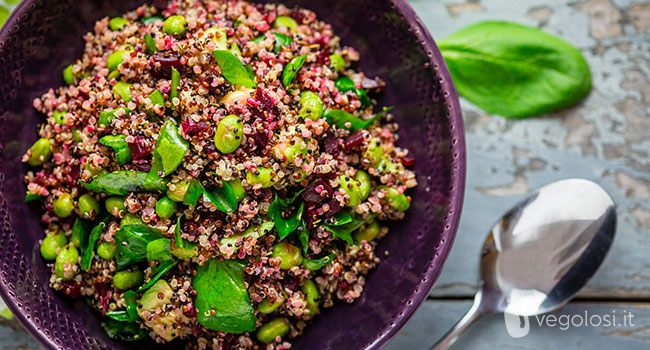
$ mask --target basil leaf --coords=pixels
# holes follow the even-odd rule
[[[78,237],[82,256],[84,255],[88,240],[90,235],[93,228],[92,221],[83,219],[77,218],[74,223],[72,228],[71,239],[72,241],[72,237]]]
[[[165,102],[164,96],[160,90],[154,90],[148,97],[151,101],[152,102],[152,106],[164,106]],[[154,117],[155,115],[153,108],[150,109],[146,111],[146,112],[149,117]]]
[[[241,247],[237,243],[241,237],[242,240],[248,237],[258,238],[269,233],[273,229],[274,225],[274,221],[267,221],[262,223],[258,226],[254,226],[250,227],[242,233],[226,237],[221,238],[220,243],[219,241],[220,246],[226,246],[230,247],[234,249],[234,251],[238,250]]]
[[[245,67],[241,62],[238,57],[228,50],[214,50],[213,54],[224,78],[233,84],[241,85],[250,88],[255,88],[257,84],[253,78],[249,74]]]
[[[340,77],[335,83],[335,85],[340,92],[344,93],[348,91],[354,91],[364,107],[367,107],[371,105],[371,102],[365,90],[356,88],[354,82],[348,77]]]
[[[348,245],[353,245],[354,241],[351,234],[358,229],[363,225],[373,219],[375,219],[373,215],[368,216],[368,218],[364,219],[355,215],[354,215],[349,223],[339,226],[331,225],[327,224],[323,224],[324,228],[332,233],[334,237],[344,240]]]
[[[138,319],[137,308],[137,294],[135,291],[129,290],[124,293],[124,295],[126,306],[126,310],[129,316],[129,321],[133,322],[137,320]]]
[[[309,246],[309,242],[310,234],[308,230],[304,221],[303,219],[300,223],[300,225],[295,232],[297,232],[297,236],[300,243],[301,243],[303,254],[306,254],[308,250]]]
[[[183,204],[190,206],[195,206],[198,202],[199,198],[201,197],[204,192],[204,188],[201,183],[198,179],[193,179],[189,184],[183,199]]]
[[[210,190],[204,190],[203,196],[203,200],[210,203],[214,204],[217,208],[219,210],[223,212],[230,213],[234,212],[238,206],[238,202],[237,198],[228,183],[223,182],[222,187],[215,187]]]
[[[279,33],[272,33],[274,37],[274,43],[275,41],[274,50],[276,52],[280,52],[282,48],[282,47],[289,46],[293,41],[294,40],[290,37]],[[258,44],[262,43],[265,39],[265,35],[261,35],[251,41],[256,42],[254,43]]]
[[[116,161],[121,165],[128,163],[132,160],[131,152],[128,145],[126,141],[126,135],[121,134],[119,135],[106,135],[99,139],[99,142],[103,145],[109,147],[113,149],[115,153]]]
[[[105,127],[109,125],[111,121],[117,117],[116,112],[120,110],[123,110],[125,115],[129,115],[132,111],[131,109],[123,107],[121,107],[116,109],[107,111],[102,111],[99,118],[98,123],[99,127]]]
[[[340,211],[334,215],[331,219],[329,225],[332,226],[339,226],[352,222],[352,216],[349,211]]]
[[[339,128],[354,131],[367,128],[370,126],[380,117],[393,109],[393,107],[385,107],[382,111],[378,113],[373,117],[367,120],[364,120],[353,115],[347,112],[340,110],[327,110],[323,113],[329,125],[335,125]],[[350,127],[346,126],[349,122]]]
[[[144,261],[147,258],[146,251],[147,244],[163,237],[160,231],[143,224],[125,225],[115,233],[115,238],[117,245],[116,261],[118,270],[120,270],[130,265]]]
[[[306,59],[307,55],[306,54],[295,58],[290,61],[284,69],[281,78],[282,83],[285,87],[289,87],[289,86],[299,71],[302,67]]]
[[[139,324],[134,322],[121,322],[113,319],[107,318],[101,323],[108,336],[112,339],[124,341],[135,341],[139,340],[144,339],[148,336],[148,331],[144,329],[141,329]]]
[[[97,242],[104,231],[108,218],[106,218],[92,229],[92,230],[85,245],[80,247],[86,247],[83,250],[80,263],[81,269],[84,271],[88,271],[91,266],[95,248]]]
[[[146,247],[146,257],[149,262],[158,261],[162,261],[173,260],[171,253],[171,241],[166,238],[162,238],[149,242]]]
[[[132,322],[129,315],[126,310],[119,310],[115,311],[111,311],[106,313],[105,316],[110,318],[111,319],[122,322]]]
[[[279,196],[276,194],[274,199],[271,203],[268,210],[269,217],[274,221],[280,240],[285,238],[299,227],[304,207],[304,203],[301,203],[299,207],[295,210],[290,217],[284,218],[282,214],[285,211],[291,206],[291,204],[287,205],[285,203],[281,203]]]
[[[89,184],[84,184],[85,188],[91,191],[99,193],[105,193],[115,195],[125,196],[132,192],[160,192],[166,190],[166,183],[161,179],[145,185],[145,180],[147,177],[147,173],[131,171],[117,171],[110,173],[101,175],[94,179],[94,181]]]
[[[575,105],[590,92],[592,83],[589,67],[584,57],[575,47],[563,40],[538,29],[514,23],[489,21],[479,23],[465,28],[438,42],[457,88],[462,95],[485,111],[511,118],[521,118],[544,114]]]
[[[43,198],[43,196],[29,192],[30,191],[27,191],[25,197],[25,203],[38,200],[42,198]]]
[[[335,255],[334,254],[330,254],[330,255],[317,259],[312,260],[306,259],[303,260],[302,265],[306,268],[311,271],[317,271],[321,269],[333,261]]]
[[[155,40],[153,38],[150,34],[145,34],[144,38],[145,44],[146,49],[145,52],[150,55],[158,51]]]
[[[166,261],[162,262],[158,268],[158,273],[148,282],[137,290],[138,293],[142,292],[148,289],[153,285],[164,275],[175,266],[178,262],[179,261],[175,261],[171,260],[170,261]]]
[[[198,267],[196,276],[193,280],[192,284],[197,293],[195,301],[198,322],[205,327],[212,330],[238,334],[255,331],[256,327],[256,319],[254,310],[244,282],[244,270],[245,264],[239,261],[231,260],[220,261],[214,258],[207,261],[205,265]]]
[[[184,139],[179,134],[176,126],[171,122],[166,122],[160,130],[154,152],[156,156],[154,162],[159,161],[163,172],[167,175],[174,171],[182,162],[189,148],[189,143]]]

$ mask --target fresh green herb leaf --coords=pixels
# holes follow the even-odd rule
[[[129,321],[132,322],[137,320],[138,319],[137,308],[137,294],[135,291],[129,290],[124,293],[124,295],[126,306],[126,310],[129,316]]]
[[[308,55],[304,54],[291,60],[284,69],[281,78],[282,83],[285,87],[289,87],[289,86],[297,74],[304,64],[307,56]]]
[[[166,238],[162,238],[149,242],[146,247],[146,257],[149,262],[159,261],[164,261],[173,260],[171,253],[171,241]]]
[[[180,73],[175,67],[171,67],[171,84],[170,88],[169,97],[170,103],[174,98],[178,98],[178,97],[180,93],[179,89],[180,85]],[[172,110],[173,108],[174,104],[172,102]]]
[[[94,179],[94,181],[89,184],[84,184],[85,188],[93,192],[124,196],[134,192],[160,192],[166,190],[166,182],[162,179],[146,184],[147,173],[141,172],[130,171],[118,171],[101,175]]]
[[[94,256],[94,252],[97,242],[104,231],[108,218],[106,218],[92,229],[92,230],[85,245],[81,246],[82,248],[82,254],[80,264],[82,271],[88,271],[92,264],[92,260]]]
[[[110,147],[114,150],[115,154],[116,160],[120,165],[126,164],[132,160],[131,152],[127,142],[126,141],[126,135],[121,134],[119,135],[106,135],[99,139],[100,143],[105,146]]]
[[[183,204],[190,206],[196,206],[200,198],[203,194],[205,190],[201,183],[198,179],[193,179],[189,184],[183,199]]]
[[[115,234],[115,238],[117,245],[116,261],[118,270],[120,270],[131,265],[145,260],[147,256],[146,253],[146,248],[149,243],[163,237],[160,231],[146,225],[140,224],[135,224],[133,225],[127,225],[121,228]]]
[[[141,329],[139,324],[134,322],[121,322],[110,318],[106,318],[102,324],[102,325],[110,339],[125,341],[135,341],[139,340],[144,339],[148,336],[148,331],[144,329]]]
[[[290,37],[279,33],[272,33],[274,37],[274,43],[275,41],[274,50],[276,53],[281,51],[282,47],[285,47],[290,45],[293,41],[294,40]],[[261,44],[265,39],[265,35],[261,35],[251,41],[255,42],[257,44]]]
[[[511,118],[521,118],[544,114],[575,105],[590,92],[592,83],[589,67],[584,57],[574,46],[559,38],[535,28],[508,22],[486,21],[467,27],[438,42],[440,48],[452,75],[456,86],[462,95],[485,111]]]
[[[165,100],[163,95],[161,91],[159,90],[155,90],[155,91],[151,93],[148,97],[151,101],[152,102],[152,106],[164,106],[165,104]],[[146,111],[146,112],[148,116],[153,117],[155,116],[155,112],[154,112],[153,108],[150,109]]]
[[[233,84],[241,85],[250,88],[255,88],[257,84],[254,79],[252,79],[249,73],[238,57],[228,50],[214,50],[213,54],[224,78]]]
[[[205,190],[203,196],[203,200],[210,203],[214,204],[217,208],[219,210],[223,212],[230,213],[234,212],[238,206],[238,202],[237,198],[228,183],[223,182],[222,187],[215,187],[210,190]]]
[[[374,219],[373,215],[368,216],[368,218],[362,218],[356,215],[352,215],[352,219],[349,223],[342,225],[338,226],[334,225],[324,224],[323,227],[332,233],[334,237],[344,240],[347,244],[351,245],[355,244],[351,234],[362,226],[366,223]]]
[[[207,261],[205,265],[197,267],[197,274],[192,284],[197,293],[195,300],[195,304],[198,310],[197,315],[198,323],[211,330],[237,334],[255,331],[256,327],[256,319],[254,310],[244,282],[244,270],[245,264],[239,261],[231,260],[219,261],[216,257]]]
[[[335,255],[334,254],[330,254],[330,255],[322,257],[322,258],[310,260],[308,259],[304,259],[302,265],[306,268],[311,271],[317,271],[321,269],[333,261]]]
[[[38,200],[42,198],[43,198],[43,196],[29,192],[30,191],[27,191],[25,197],[25,203]]]
[[[350,212],[348,211],[340,211],[334,215],[331,219],[331,223],[328,224],[331,226],[339,226],[347,224],[351,222],[352,222],[352,216]]]
[[[105,314],[105,316],[111,319],[122,322],[132,322],[129,315],[126,310],[117,310],[115,311],[110,311]]]
[[[310,234],[307,228],[306,224],[303,219],[300,223],[300,225],[296,231],[295,231],[298,239],[301,244],[303,254],[307,254],[309,246],[309,242]]]
[[[74,223],[72,228],[71,239],[72,241],[72,237],[77,237],[79,241],[79,246],[81,250],[82,258],[85,252],[86,246],[87,248],[87,243],[93,227],[92,221],[79,218],[77,218]]]
[[[159,160],[162,166],[162,171],[167,175],[174,171],[182,162],[189,148],[189,143],[181,137],[176,126],[171,121],[167,121],[161,128],[158,137],[156,146],[154,153],[156,156],[154,162]]]
[[[254,226],[250,227],[242,233],[226,237],[221,238],[220,242],[220,246],[227,246],[231,247],[236,251],[242,246],[238,246],[237,243],[240,238],[243,240],[247,237],[258,238],[269,233],[273,229],[274,225],[274,221],[267,221],[262,223],[258,226]]]
[[[276,194],[274,199],[271,203],[268,210],[269,216],[275,223],[275,226],[278,231],[279,236],[281,240],[285,238],[299,227],[301,220],[304,207],[304,203],[302,203],[293,211],[292,215],[286,218],[283,217],[282,213],[290,208],[291,204],[287,205],[281,201],[280,197]]]
[[[373,117],[369,119],[365,120],[359,118],[347,112],[340,110],[326,110],[324,115],[329,125],[335,125],[339,128],[354,131],[367,128],[373,124],[377,119],[388,112],[394,108],[392,107],[385,107],[382,111],[378,113]],[[346,125],[349,123],[349,127]]]
[[[348,77],[342,77],[336,80],[335,84],[337,88],[340,92],[344,93],[348,91],[354,91],[354,92],[362,103],[362,106],[367,107],[371,105],[371,101],[367,94],[365,90],[356,88],[355,83]]]
[[[152,24],[156,21],[158,20],[162,21],[166,20],[163,17],[159,16],[153,16],[149,17],[145,17],[141,19],[141,22],[145,24]]]
[[[137,290],[138,293],[145,291],[151,287],[153,285],[164,275],[172,269],[178,262],[177,260],[169,260],[161,263],[158,267],[158,273],[148,282]]]
[[[155,40],[153,38],[150,34],[145,34],[144,38],[146,50],[145,49],[146,53],[150,55],[158,51]]]
[[[98,124],[101,127],[105,127],[109,125],[111,121],[117,117],[117,112],[121,110],[126,115],[130,114],[132,111],[131,109],[123,107],[121,107],[113,110],[105,111],[101,112],[99,117]]]

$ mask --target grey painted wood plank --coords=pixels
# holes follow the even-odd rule
[[[571,327],[565,330],[558,325],[551,327],[544,322],[540,325],[534,317],[529,320],[530,332],[524,337],[516,339],[509,336],[506,330],[503,315],[489,315],[480,320],[469,329],[451,349],[478,350],[510,349],[535,350],[579,349],[602,350],[620,349],[633,350],[650,349],[650,304],[637,304],[631,305],[607,303],[572,303],[561,310],[552,314],[564,323],[573,316],[577,325],[579,318],[585,319],[585,311],[595,324],[598,316],[603,320],[606,315],[610,315],[609,319],[619,323],[619,327],[589,326]],[[424,303],[414,316],[385,349],[388,350],[409,350],[426,349],[444,334],[462,315],[470,306],[470,301],[430,301]],[[627,326],[623,324],[623,315],[629,314],[633,317],[627,316]],[[615,320],[611,315],[617,315]]]
[[[565,0],[508,1],[504,0],[454,1],[409,0],[435,38],[442,38],[467,25],[483,20],[509,20],[540,27],[573,43],[583,52],[592,69],[593,90],[590,96],[577,107],[549,116],[524,120],[511,120],[486,114],[466,101],[462,101],[467,133],[468,155],[467,190],[461,223],[454,247],[444,270],[431,296],[469,296],[473,294],[477,276],[478,252],[490,227],[500,215],[528,192],[543,185],[563,178],[580,177],[593,180],[604,186],[614,197],[618,205],[619,222],[617,237],[607,260],[582,293],[583,297],[650,298],[650,280],[648,254],[650,246],[650,140],[647,136],[650,129],[650,27],[638,13],[650,13],[650,2],[598,0],[569,1]]]

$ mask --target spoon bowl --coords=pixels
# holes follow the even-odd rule
[[[549,184],[534,192],[511,209],[494,225],[484,243],[480,261],[480,283],[472,308],[432,349],[445,349],[453,343],[461,333],[479,317],[487,313],[501,312],[521,316],[533,316],[555,310],[569,302],[591,278],[601,264],[610,248],[615,234],[616,220],[615,203],[606,191],[596,183],[581,179],[568,179]]]

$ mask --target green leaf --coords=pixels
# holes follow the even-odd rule
[[[285,87],[289,87],[289,86],[305,62],[307,55],[305,54],[291,60],[284,69],[281,78],[282,83]]]
[[[220,246],[226,246],[233,247],[235,251],[241,247],[236,244],[241,239],[248,237],[258,238],[269,233],[273,229],[274,225],[274,221],[267,221],[262,223],[258,226],[254,226],[250,227],[242,233],[226,237],[221,238],[220,243],[219,241]]]
[[[172,122],[168,121],[161,127],[158,137],[156,146],[154,153],[156,157],[154,161],[160,161],[159,167],[162,164],[162,171],[167,175],[174,171],[182,162],[189,148],[189,143],[181,137],[176,126]]]
[[[189,184],[183,199],[183,204],[190,206],[195,206],[200,198],[203,194],[205,190],[201,183],[198,179],[193,179]]]
[[[162,238],[149,242],[146,247],[146,257],[149,262],[173,260],[171,253],[171,241],[166,238]]]
[[[301,243],[303,254],[306,254],[308,250],[309,246],[309,242],[310,234],[307,228],[306,224],[303,219],[300,223],[300,225],[296,231],[295,231],[299,241]]]
[[[180,93],[179,89],[180,85],[180,73],[175,67],[171,67],[171,84],[170,88],[169,97],[170,103],[173,99],[178,97]]]
[[[177,260],[169,260],[161,263],[158,267],[158,273],[148,282],[137,290],[138,293],[145,291],[151,287],[153,285],[164,275],[175,266],[178,262]]]
[[[115,234],[115,238],[117,245],[116,261],[118,270],[120,270],[133,264],[141,262],[146,259],[146,248],[149,243],[163,237],[160,231],[146,225],[140,224],[136,224],[132,225],[127,225],[121,228]]]
[[[245,264],[239,261],[231,260],[220,261],[214,258],[207,261],[205,265],[198,267],[196,277],[193,278],[193,287],[196,291],[195,304],[198,310],[197,315],[198,322],[205,327],[212,330],[238,334],[255,331],[256,327],[256,319],[254,310],[244,282],[244,270]]]
[[[590,92],[592,83],[589,67],[584,57],[574,46],[559,38],[532,27],[506,22],[486,21],[467,27],[438,42],[440,48],[452,75],[456,87],[462,95],[485,111],[511,118],[521,118],[544,114],[573,106]]]
[[[126,306],[126,310],[129,316],[129,321],[133,322],[137,320],[138,319],[137,308],[137,294],[135,291],[129,290],[124,293],[124,295]]]
[[[290,208],[293,202],[289,203],[283,202],[281,198],[276,194],[274,199],[269,206],[268,213],[269,217],[275,222],[275,226],[278,232],[281,241],[294,231],[300,226],[303,211],[304,207],[304,203],[301,203],[297,209],[293,211],[292,215],[287,218],[282,217],[282,213]]]
[[[350,212],[348,211],[340,211],[334,215],[330,220],[329,226],[340,226],[352,222],[352,216]]]
[[[27,191],[25,197],[25,203],[38,200],[42,198],[43,198],[43,196],[36,194],[30,193],[32,192]]]
[[[92,221],[83,219],[77,218],[74,223],[72,229],[71,237],[79,237],[80,248],[82,257],[84,255],[89,237],[93,228],[93,224]]]
[[[131,152],[127,142],[126,141],[126,135],[121,134],[119,135],[106,135],[99,139],[99,142],[103,145],[109,147],[113,149],[115,153],[116,161],[121,165],[128,163],[132,160]]]
[[[94,181],[89,184],[84,184],[85,188],[91,191],[99,193],[105,193],[115,195],[125,196],[133,192],[161,192],[166,190],[166,182],[162,179],[153,182],[145,185],[145,180],[147,177],[147,173],[131,171],[117,171],[111,173],[100,175]]]
[[[110,311],[105,314],[105,316],[114,320],[122,322],[132,322],[129,315],[126,310],[117,310],[115,311]]]
[[[367,128],[373,124],[377,119],[388,112],[394,108],[392,107],[385,107],[383,110],[370,119],[364,120],[353,115],[347,112],[340,110],[327,110],[323,113],[329,125],[335,125],[341,129],[346,129],[351,131],[355,131],[359,129],[363,129]],[[349,127],[346,125],[349,123]]]
[[[237,198],[228,183],[223,182],[222,187],[215,187],[209,190],[204,190],[203,200],[210,203],[214,204],[217,208],[219,210],[223,212],[230,213],[234,212],[238,206],[238,202]]]
[[[149,34],[145,34],[144,38],[146,50],[145,49],[146,53],[150,55],[158,51],[155,41],[151,35]]]
[[[294,40],[290,37],[279,33],[272,33],[274,37],[274,43],[275,41],[274,50],[276,52],[280,52],[283,46],[284,47],[289,46],[293,41]],[[258,44],[262,43],[265,39],[265,35],[261,35],[251,41],[256,42],[254,43]]]
[[[348,91],[354,91],[364,107],[367,107],[371,105],[371,102],[365,90],[356,88],[354,82],[348,77],[342,77],[336,80],[335,84],[337,88],[340,92],[344,93]]]
[[[129,115],[132,111],[131,109],[123,107],[119,107],[121,108],[113,109],[115,110],[102,111],[99,118],[98,123],[99,126],[105,127],[109,125],[111,121],[117,117],[116,112],[120,110],[123,110],[125,115]]]
[[[371,220],[374,219],[374,215],[367,216],[369,218],[364,219],[356,215],[352,215],[351,221],[346,224],[338,226],[337,225],[323,224],[324,228],[332,233],[334,237],[344,240],[347,244],[352,245],[355,243],[352,237],[352,233]]]
[[[254,79],[252,79],[249,73],[238,57],[228,50],[214,50],[213,54],[224,78],[233,84],[241,85],[250,88],[255,88],[257,84]]]
[[[102,325],[110,339],[125,341],[135,341],[139,340],[144,339],[148,336],[148,331],[145,329],[141,329],[139,324],[134,322],[121,322],[110,318],[106,318],[102,324]]]
[[[322,257],[322,258],[310,260],[308,259],[304,259],[302,265],[306,268],[311,271],[317,271],[321,269],[333,261],[335,255],[334,254],[330,254],[330,255]]]
[[[86,249],[82,248],[82,254],[80,264],[82,270],[87,271],[90,269],[94,255],[95,246],[100,237],[103,233],[109,218],[106,218],[92,229],[92,230],[85,245],[80,246]]]

